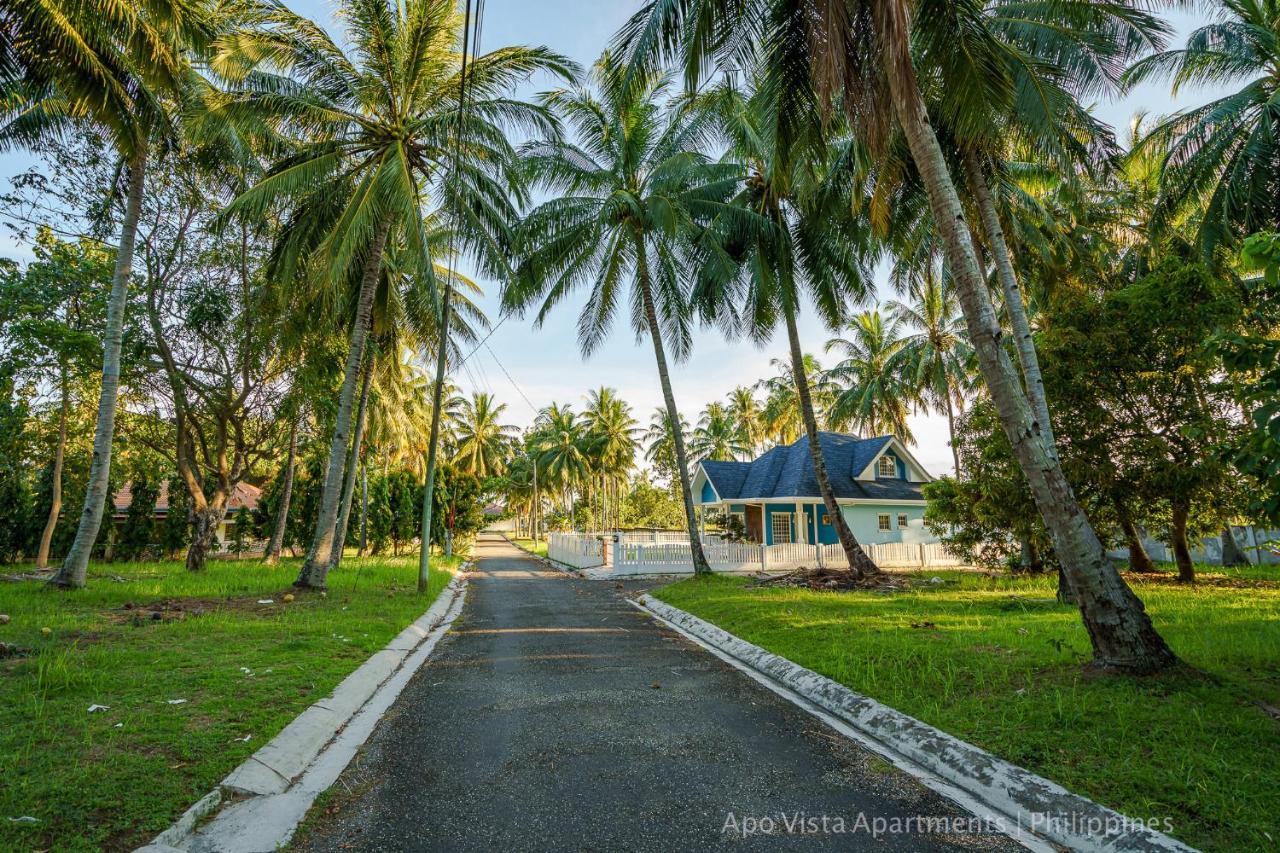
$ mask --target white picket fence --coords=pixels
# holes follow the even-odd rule
[[[569,533],[550,533],[548,537],[548,557],[558,562],[578,568],[600,567],[606,563],[606,544],[601,537]]]
[[[822,546],[795,543],[766,546],[753,543],[738,542],[716,544],[704,543],[703,551],[713,571],[722,572],[788,571],[804,567],[845,565],[846,558],[842,547],[837,544]],[[610,548],[610,565],[617,574],[645,573],[681,573],[693,571],[690,544],[686,543],[637,544],[623,543]],[[882,568],[920,568],[958,566],[963,563],[940,543],[924,544],[889,544],[863,546],[873,561]]]

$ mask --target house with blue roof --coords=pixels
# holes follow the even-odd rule
[[[770,545],[786,543],[833,544],[839,541],[819,491],[807,436],[788,446],[777,446],[750,462],[705,460],[699,464],[692,485],[696,503],[702,508],[703,518],[715,512],[739,516],[750,540]],[[917,543],[938,541],[922,526],[925,505],[921,485],[933,479],[895,436],[867,438],[822,431],[818,436],[837,503],[857,540],[867,544],[902,542]]]

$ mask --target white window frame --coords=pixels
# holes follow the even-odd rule
[[[878,516],[878,528],[879,532],[891,532],[892,530],[890,513],[880,513]]]
[[[887,478],[898,478],[897,466],[893,457],[886,454],[879,459],[877,472],[880,477]],[[886,470],[886,463],[888,463],[888,470]]]
[[[904,513],[899,513],[897,517],[898,527],[899,529],[903,529],[909,527],[909,521],[908,514]]]
[[[793,518],[793,514],[788,512],[771,512],[771,527],[773,544],[792,544],[796,542]],[[779,518],[784,521],[787,534],[787,538],[784,541],[779,535],[778,528]]]

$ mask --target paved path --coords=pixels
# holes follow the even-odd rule
[[[297,845],[310,850],[635,850],[774,849],[963,850],[1020,849],[1004,836],[913,834],[875,837],[857,829],[860,818],[965,817],[963,812],[710,654],[657,625],[624,601],[616,583],[576,579],[544,568],[496,536],[482,538],[463,614],[341,779],[328,813],[308,824]],[[775,834],[745,837],[724,829],[731,816],[744,829],[748,818],[773,818]],[[796,826],[816,831],[786,834],[783,820],[799,814],[846,831],[820,833],[816,821]]]

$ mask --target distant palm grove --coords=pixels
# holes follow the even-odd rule
[[[83,588],[91,559],[182,558],[192,573],[225,551],[300,557],[296,587],[323,591],[345,553],[418,552],[420,590],[433,553],[452,553],[497,515],[530,532],[657,527],[687,531],[695,571],[706,572],[690,475],[700,460],[748,459],[803,437],[853,584],[877,585],[881,571],[843,519],[817,433],[825,430],[913,441],[908,415],[945,417],[954,472],[925,486],[928,525],[980,565],[1058,573],[1059,597],[1078,606],[1098,669],[1147,674],[1178,663],[1123,574],[1153,569],[1144,541],[1169,542],[1181,580],[1194,582],[1196,542],[1220,537],[1224,559],[1253,560],[1232,529],[1280,527],[1280,2],[1215,0],[1211,20],[1178,45],[1157,4],[1123,0],[649,0],[586,68],[546,47],[487,45],[468,5],[445,0],[340,0],[337,33],[272,2],[0,0],[1,139],[8,155],[30,158],[0,197],[0,211],[25,252],[0,267],[0,562],[31,561],[57,589]],[[545,406],[524,431],[493,394],[460,392],[463,368],[507,319],[577,340],[585,362],[612,334],[633,335],[652,364],[662,407],[640,412],[582,367],[582,397]],[[678,411],[679,364],[709,336],[778,348],[771,375],[748,376],[700,411]],[[1089,105],[1151,83],[1216,91],[1203,106],[1110,128]],[[481,310],[488,290],[501,316]]]

